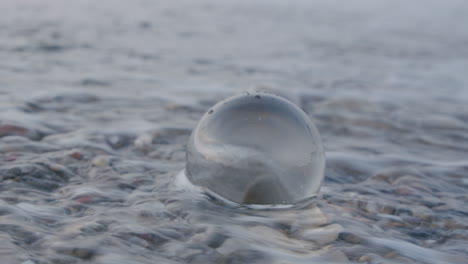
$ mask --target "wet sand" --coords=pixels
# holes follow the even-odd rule
[[[229,2],[207,1],[75,1],[0,1],[0,257],[4,263],[348,263],[464,263],[467,257],[468,187],[468,74],[468,4],[464,1],[355,1],[352,5],[339,1],[236,1]],[[252,210],[223,204],[215,198],[177,185],[176,176],[185,166],[185,145],[192,129],[204,112],[221,99],[248,89],[270,89],[287,96],[307,112],[320,131],[327,155],[326,177],[317,204],[285,210]]]

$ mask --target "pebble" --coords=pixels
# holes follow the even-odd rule
[[[207,230],[192,237],[191,241],[205,244],[212,248],[218,248],[225,242],[228,237],[228,235],[220,229],[214,228],[210,228],[212,229]]]
[[[91,260],[96,254],[97,253],[95,248],[83,247],[59,247],[61,248],[56,248],[56,252],[60,253],[61,254],[67,255],[79,258],[83,260]]]
[[[71,199],[78,203],[83,204],[93,204],[113,201],[110,197],[105,194],[101,192],[87,191],[89,192],[80,193],[76,195],[74,195]]]
[[[111,135],[106,138],[107,143],[115,150],[117,150],[125,147],[128,146],[133,139],[130,135],[120,134],[114,134],[116,135]]]
[[[18,125],[8,124],[3,124],[1,125],[0,126],[0,137],[15,135],[24,136],[28,134],[29,130],[29,129],[26,128]]]
[[[395,258],[400,255],[395,251],[392,251],[384,255],[384,258],[388,258],[387,259],[391,258]]]
[[[466,222],[460,221],[453,219],[448,219],[443,222],[443,226],[447,229],[451,230],[458,229],[464,229],[464,230],[468,229],[468,223]]]
[[[17,124],[0,124],[0,138],[8,136],[19,136],[28,138],[32,140],[38,140],[42,138],[44,133],[32,128],[29,128],[25,126]]]
[[[71,151],[68,155],[73,158],[79,160],[83,159],[83,154],[78,150],[75,150]]]
[[[343,230],[342,226],[338,224],[333,224],[322,227],[308,229],[301,233],[301,238],[307,240],[307,241],[311,241],[321,246],[329,244],[335,241]]]
[[[366,255],[362,256],[357,260],[360,262],[366,262],[370,264],[384,264],[385,262],[382,257],[376,254],[372,253],[367,253]]]
[[[97,167],[105,167],[109,165],[109,157],[105,156],[98,156],[93,159],[92,164]]]
[[[153,135],[151,134],[144,134],[137,137],[134,142],[135,147],[140,148],[144,148],[144,147],[152,144],[153,139]]]
[[[364,241],[363,240],[360,236],[354,235],[356,234],[345,232],[343,232],[339,234],[339,238],[350,243],[355,244],[360,244]]]
[[[298,212],[293,212],[289,214],[283,212],[278,215],[277,219],[291,225],[291,229],[302,229],[313,228],[321,226],[328,224],[329,219],[322,211],[318,206],[313,205],[310,207],[305,209]]]

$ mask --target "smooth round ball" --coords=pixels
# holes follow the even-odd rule
[[[325,158],[322,143],[317,129],[304,112],[297,106],[291,102],[281,97],[265,93],[251,93],[231,97],[218,103],[205,114],[193,131],[188,145],[186,159],[186,173],[189,180],[194,184],[205,188],[231,201],[243,204],[292,204],[316,195],[324,178]]]

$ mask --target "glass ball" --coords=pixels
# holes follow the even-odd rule
[[[324,178],[325,160],[324,151],[318,130],[306,114],[298,106],[283,98],[272,94],[257,92],[234,96],[220,102],[210,109],[201,119],[193,131],[187,148],[186,163],[186,175],[191,182],[231,201],[242,204],[294,204],[316,195]]]

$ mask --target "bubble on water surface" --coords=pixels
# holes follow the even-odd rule
[[[317,129],[304,112],[296,105],[281,97],[265,93],[251,93],[232,97],[218,103],[204,115],[192,133],[187,151],[186,173],[189,181],[231,201],[244,204],[290,204],[298,202],[316,195],[324,178],[325,158],[321,140]]]

